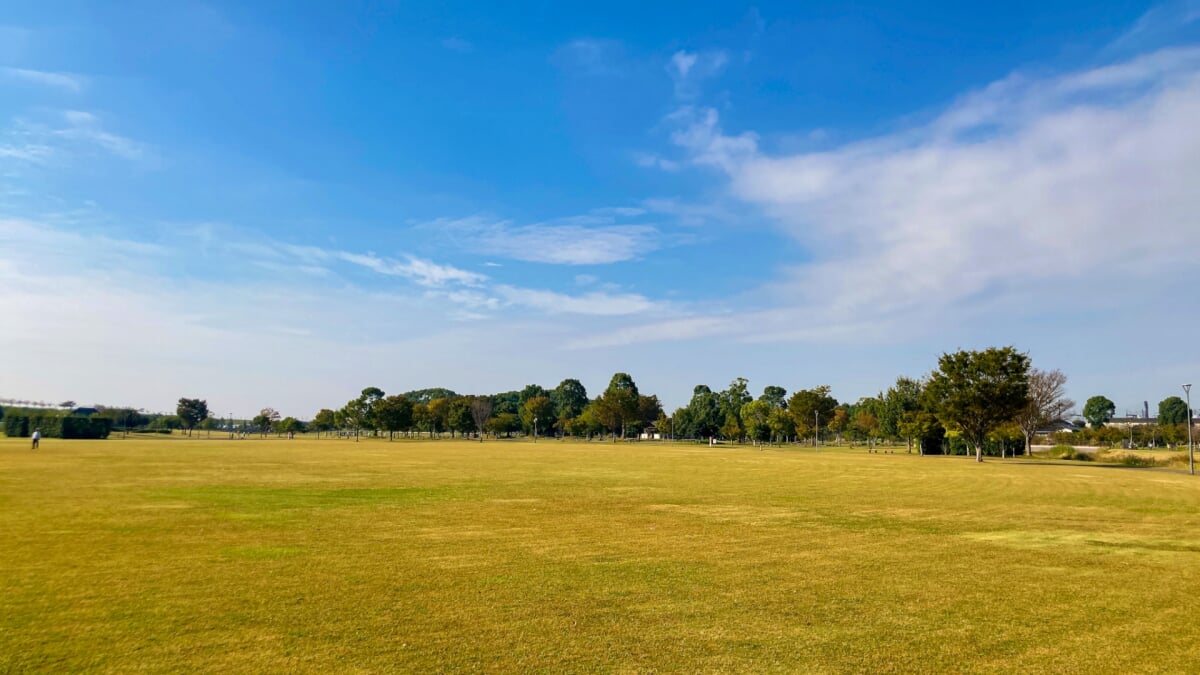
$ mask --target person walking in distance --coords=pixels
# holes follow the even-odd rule
[[[32,449],[38,449],[41,436],[39,429],[34,429],[32,436]]]

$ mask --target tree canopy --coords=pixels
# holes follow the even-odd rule
[[[1115,404],[1103,395],[1099,395],[1091,397],[1087,400],[1082,412],[1083,416],[1092,427],[1096,429],[1102,428],[1108,422],[1112,419],[1115,413]]]
[[[958,430],[975,451],[977,461],[982,462],[983,443],[991,432],[1001,425],[1012,420],[1021,409],[1028,405],[1030,359],[1012,347],[1003,347],[943,354],[939,359],[939,367],[930,375],[926,392],[927,399],[941,422],[949,428]]]

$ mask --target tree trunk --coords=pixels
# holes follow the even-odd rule
[[[1025,457],[1032,457],[1031,444],[1032,438],[1032,434],[1026,433],[1025,436]]]
[[[975,450],[976,456],[976,460],[979,464],[983,462],[982,453],[982,443],[973,443]]]

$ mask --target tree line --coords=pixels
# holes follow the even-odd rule
[[[518,391],[479,395],[460,395],[448,389],[427,389],[389,395],[378,387],[369,387],[341,407],[320,409],[308,423],[279,418],[267,408],[253,422],[261,430],[286,428],[352,436],[370,435],[479,438],[515,435],[623,439],[649,432],[664,438],[755,443],[864,443],[870,451],[881,441],[903,441],[911,453],[972,452],[980,462],[984,454],[1028,453],[1034,434],[1047,423],[1063,417],[1075,404],[1064,396],[1066,377],[1061,372],[1032,369],[1029,356],[1009,347],[942,354],[935,369],[922,378],[900,377],[884,392],[852,402],[839,402],[826,384],[790,393],[779,385],[769,385],[755,398],[746,379],[738,377],[720,392],[702,384],[695,387],[688,403],[667,415],[657,396],[643,394],[630,374],[617,372],[602,392],[592,399],[579,379],[567,379],[551,390],[533,383]]]
[[[648,432],[662,438],[754,443],[862,443],[872,452],[880,442],[902,442],[910,453],[973,453],[979,461],[986,454],[1030,453],[1033,437],[1049,423],[1063,420],[1076,404],[1064,395],[1067,378],[1061,371],[1034,369],[1027,355],[1010,346],[942,354],[933,370],[921,378],[901,376],[883,392],[851,402],[838,402],[827,384],[790,392],[778,385],[768,385],[755,397],[746,378],[736,378],[720,391],[703,384],[694,387],[688,403],[667,414],[657,396],[642,393],[629,373],[615,373],[602,393],[592,398],[578,379],[565,379],[551,390],[537,384],[498,394],[464,395],[440,387],[389,395],[378,387],[369,387],[339,408],[322,408],[308,421],[283,416],[268,406],[251,420],[238,422],[213,418],[204,399],[180,398],[175,415],[149,415],[127,408],[102,409],[95,415],[113,420],[113,428],[193,432],[197,429],[226,429],[232,433],[287,434],[306,431],[346,436],[459,437],[562,437],[626,439]],[[1105,396],[1090,397],[1082,411],[1091,428],[1076,428],[1076,441],[1096,438],[1115,443],[1117,434],[1128,434],[1130,444],[1176,443],[1186,433],[1187,405],[1177,396],[1160,402],[1158,429],[1105,429],[1116,408]]]

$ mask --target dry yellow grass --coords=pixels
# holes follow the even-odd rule
[[[1197,599],[1200,595],[1200,481],[1177,472],[1084,465],[1054,465],[865,453],[693,446],[538,443],[131,439],[96,442],[47,440],[36,454],[17,438],[0,444],[0,671],[651,671],[902,671],[1109,672],[1193,670],[1200,661]]]

